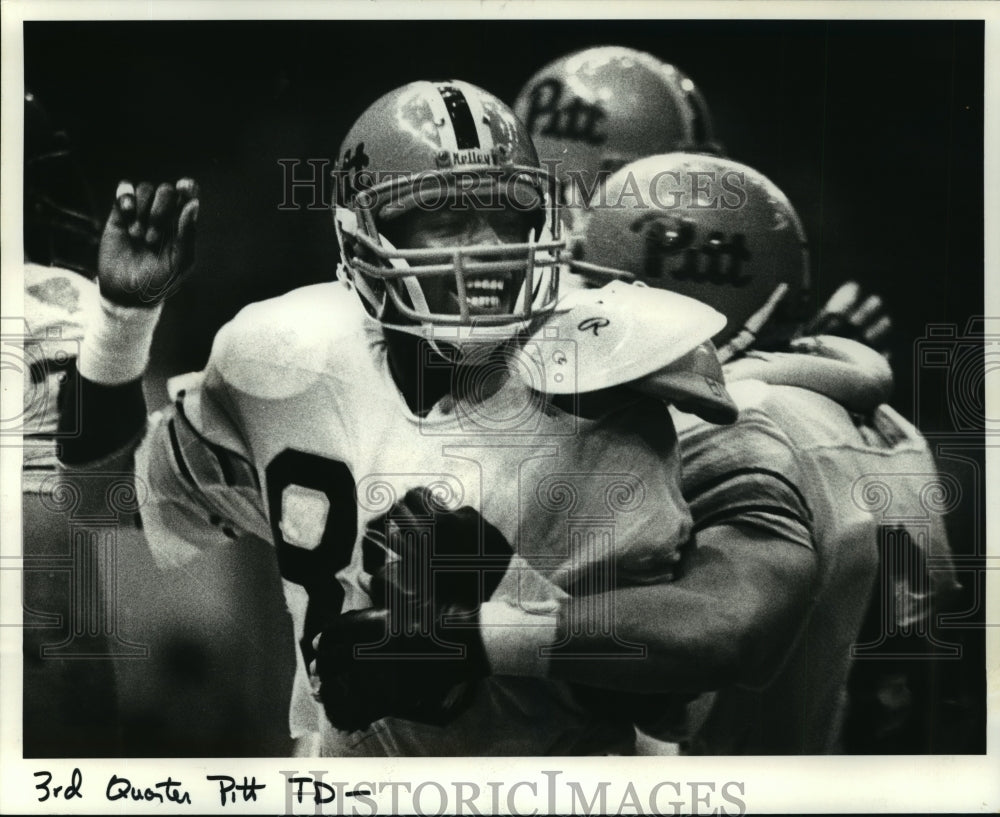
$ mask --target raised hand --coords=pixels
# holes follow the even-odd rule
[[[129,181],[120,182],[116,191],[115,202],[104,229],[98,256],[98,276],[101,294],[109,300],[120,305],[134,307],[153,307],[160,303],[176,290],[190,271],[194,261],[195,229],[199,206],[197,183],[189,178],[182,178],[175,184],[163,183],[156,187],[146,181],[136,187]]]
[[[883,351],[892,328],[891,318],[885,313],[883,301],[878,295],[872,294],[865,298],[861,298],[861,288],[857,282],[849,281],[841,286],[831,297],[820,311],[799,330],[798,336],[830,335],[848,338],[862,343],[878,351]]]

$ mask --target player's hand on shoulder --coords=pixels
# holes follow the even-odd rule
[[[135,185],[128,181],[119,182],[114,203],[103,232],[98,257],[98,275],[101,293],[109,300],[123,306],[152,307],[164,300],[177,289],[191,269],[194,261],[195,229],[199,206],[199,193],[197,183],[188,177],[174,183],[162,183],[157,186],[145,181]]]

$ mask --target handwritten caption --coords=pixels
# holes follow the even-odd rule
[[[115,773],[110,776],[95,796],[103,796],[108,801],[126,800],[193,805],[193,799],[183,782],[170,777],[150,784],[139,783]],[[289,787],[290,797],[298,803],[309,802],[320,804],[332,803],[338,797],[365,797],[373,793],[368,789],[345,790],[344,784],[332,785],[309,776],[286,777],[282,785]],[[257,801],[259,795],[268,785],[257,781],[256,776],[242,777],[242,783],[231,775],[215,774],[205,776],[205,780],[217,785],[217,794],[221,806]],[[34,772],[37,801],[83,799],[85,794],[83,776],[79,768],[74,768],[69,780],[59,783],[49,771]],[[87,791],[92,789],[87,783]]]
[[[72,812],[65,802],[89,798],[89,802],[76,804],[82,810],[92,811],[95,802],[116,802],[118,811],[128,803],[168,810],[270,811],[278,802],[283,804],[282,814],[358,814],[375,815],[380,813],[457,814],[506,813],[514,815],[536,815],[542,813],[645,813],[742,815],[748,812],[745,800],[746,788],[744,781],[682,780],[659,779],[644,786],[630,780],[576,780],[560,770],[538,770],[542,779],[487,780],[484,784],[468,780],[424,781],[387,780],[349,784],[317,769],[306,772],[280,769],[281,782],[245,775],[190,773],[183,781],[176,775],[151,774],[152,780],[140,779],[140,773],[123,774],[91,771],[85,765],[83,774],[78,766],[71,772],[34,771],[36,800]]]

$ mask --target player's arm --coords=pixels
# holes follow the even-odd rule
[[[392,716],[443,723],[453,716],[464,684],[492,674],[563,680],[622,692],[643,693],[711,690],[732,683],[761,684],[777,670],[809,608],[816,566],[808,525],[809,512],[793,484],[796,475],[724,461],[690,491],[702,525],[688,571],[677,582],[621,587],[614,591],[529,607],[499,602],[479,603],[507,567],[512,550],[499,531],[467,510],[434,513],[437,544],[455,551],[454,579],[445,584],[420,579],[433,574],[427,551],[405,543],[394,560],[376,573],[372,588],[377,607],[341,615],[329,623],[318,644],[317,679],[329,719],[339,728],[358,729],[381,717]],[[643,657],[623,656],[623,642],[643,647]],[[781,470],[765,447],[762,461]],[[417,512],[403,506],[399,511],[402,520]],[[406,537],[388,536],[389,544],[397,547]],[[779,454],[782,442],[764,435]]]
[[[525,674],[633,692],[704,691],[735,683],[756,685],[764,682],[776,671],[809,610],[816,569],[815,552],[796,541],[785,539],[768,530],[734,519],[699,530],[696,547],[683,577],[671,583],[619,588],[604,594],[570,598],[546,624],[544,616],[492,602],[482,606],[483,639],[492,671],[499,674]],[[594,621],[605,610],[613,610],[613,628],[574,626],[574,622]],[[622,647],[625,643],[643,645],[646,656],[640,660],[628,657]]]
[[[317,693],[331,722],[340,729],[358,730],[383,717],[399,717],[442,725],[454,719],[471,700],[474,681],[492,674],[564,681],[617,693],[640,694],[710,691],[733,683],[762,685],[777,671],[809,609],[816,567],[813,550],[750,525],[727,521],[702,530],[688,574],[673,583],[621,588],[605,594],[570,598],[556,605],[516,606],[501,602],[480,603],[476,562],[491,564],[501,575],[505,544],[498,532],[486,523],[483,551],[475,543],[466,562],[454,562],[454,578],[427,590],[425,577],[432,573],[415,548],[379,572],[372,584],[377,607],[346,613],[331,621],[315,644],[318,657],[312,669]],[[436,527],[452,531],[465,527],[464,510],[439,516]],[[624,655],[623,644],[643,646],[643,656]],[[585,622],[607,621],[607,610],[614,610],[612,630]],[[487,591],[495,581],[482,566],[479,570]]]
[[[146,423],[146,410],[140,382],[147,366],[152,336],[165,298],[178,287],[193,264],[195,224],[199,206],[197,186],[191,179],[182,179],[175,184],[140,184],[137,188],[128,182],[121,182],[101,239],[98,261],[99,302],[81,347],[77,367],[79,376],[66,378],[60,397],[60,423],[63,428],[79,428],[79,435],[66,441],[61,457],[64,464],[75,468],[99,462],[106,469],[112,461],[121,467],[141,435]]]
[[[601,596],[571,596],[563,605],[546,636],[519,610],[508,634],[484,626],[484,637],[494,671],[527,673],[601,687],[635,692],[704,691],[735,683],[754,685],[764,682],[779,667],[810,606],[817,566],[812,533],[812,510],[801,488],[806,482],[797,451],[760,402],[768,396],[762,387],[743,389],[740,415],[734,425],[714,426],[689,416],[676,418],[682,456],[682,490],[694,523],[693,548],[682,567],[682,574],[673,581],[618,587]],[[641,661],[600,657],[625,653],[617,641],[641,645],[646,651]],[[481,617],[487,626],[494,615],[494,603],[486,604]],[[560,644],[555,651],[539,649],[547,644]],[[534,644],[523,644],[535,632]],[[502,652],[505,642],[511,662]],[[516,662],[528,660],[520,671]]]
[[[850,411],[866,414],[890,398],[893,387],[893,374],[887,359],[878,352],[854,340],[832,336],[812,336],[795,339],[789,345],[787,352],[751,352],[728,363],[724,369],[726,381],[732,383],[743,380],[758,380],[774,385],[796,386],[824,395]]]
[[[107,487],[126,478],[135,480],[135,497],[154,556],[161,565],[179,564],[206,548],[233,538],[233,512],[223,513],[206,497],[205,484],[211,484],[213,472],[226,470],[219,459],[239,456],[204,441],[181,407],[147,416],[141,383],[148,362],[151,339],[165,298],[174,291],[192,267],[194,248],[194,227],[198,209],[197,186],[188,178],[173,184],[120,184],[101,241],[98,263],[100,298],[79,353],[79,376],[65,380],[60,395],[60,423],[78,426],[80,435],[66,440],[60,455],[64,479],[77,484],[83,506],[105,512]],[[202,408],[220,399],[210,383],[198,389]]]

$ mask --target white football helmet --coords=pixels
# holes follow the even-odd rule
[[[468,339],[505,337],[530,326],[553,309],[557,300],[559,255],[563,247],[549,179],[523,126],[507,105],[482,89],[460,81],[418,81],[389,92],[368,108],[353,125],[343,143],[335,173],[336,186],[335,219],[342,258],[341,275],[353,285],[370,314],[385,325],[422,336],[460,343]],[[526,214],[524,241],[491,245],[420,248],[396,247],[387,237],[392,220],[419,210],[432,211],[443,206],[459,210],[517,210]],[[455,311],[431,310],[423,283],[431,277],[446,283],[454,297]]]

